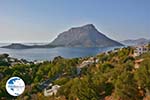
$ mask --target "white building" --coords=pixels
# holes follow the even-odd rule
[[[144,45],[142,46],[136,46],[134,52],[134,56],[140,56],[140,55],[149,51],[150,51],[150,48],[149,50],[148,45]]]
[[[54,85],[54,87],[53,85],[51,89],[46,89],[45,87],[44,92],[44,96],[49,96],[56,95],[57,92],[60,87],[59,85]]]
[[[39,61],[35,60],[34,63],[35,64],[41,64],[45,62],[43,61]]]
[[[78,67],[78,68],[82,68],[87,67],[92,64],[94,63],[98,63],[99,59],[93,58],[95,57],[90,57],[89,59],[82,62]]]

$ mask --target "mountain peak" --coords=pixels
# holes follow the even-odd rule
[[[92,24],[87,24],[81,27],[83,27],[94,28],[96,27]]]
[[[79,27],[79,28],[87,30],[96,30],[95,26],[92,24],[86,24],[86,25]]]
[[[70,31],[78,29],[85,30],[96,30],[95,26],[92,24],[88,24],[78,27],[74,27],[70,29]]]

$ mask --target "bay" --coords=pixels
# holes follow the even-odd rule
[[[6,53],[10,55],[10,57],[16,58],[19,59],[25,59],[29,61],[33,61],[36,60],[40,61],[53,60],[55,57],[60,56],[64,57],[65,58],[72,58],[83,57],[94,56],[98,54],[106,51],[111,50],[116,47],[100,48],[75,48],[61,47],[57,47],[55,48],[41,48],[25,49],[10,49],[0,48],[0,54]]]

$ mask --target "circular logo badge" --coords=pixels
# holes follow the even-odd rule
[[[21,78],[17,77],[12,77],[7,81],[6,85],[6,89],[9,94],[13,96],[19,96],[20,95],[24,92],[25,88],[25,83],[24,82]]]

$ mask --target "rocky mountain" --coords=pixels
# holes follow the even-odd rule
[[[150,42],[150,40],[144,38],[141,38],[137,39],[132,39],[121,41],[122,44],[130,46],[142,45],[146,44]]]
[[[88,24],[86,25],[85,25],[81,27],[76,27],[69,29],[69,30],[59,34],[55,40],[48,44],[42,45],[26,45],[18,43],[13,43],[9,45],[5,46],[0,47],[2,48],[17,49],[21,49],[38,48],[49,48],[61,46],[64,47],[107,47],[118,46],[122,46],[122,44],[109,38],[103,34],[98,31],[93,24]]]
[[[73,47],[102,47],[117,46],[122,46],[122,44],[109,38],[103,34],[98,31],[93,24],[88,24],[80,27],[76,27],[69,29],[69,30],[62,33],[58,35],[56,39],[49,44],[51,45],[58,46]]]

